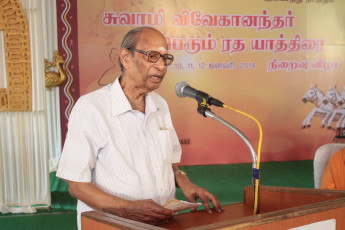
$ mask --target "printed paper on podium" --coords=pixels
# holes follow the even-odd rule
[[[162,206],[168,209],[172,210],[176,212],[192,208],[202,205],[202,203],[192,203],[187,201],[179,200],[178,200],[174,198],[170,200],[164,205]]]

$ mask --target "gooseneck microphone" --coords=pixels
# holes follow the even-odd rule
[[[210,96],[206,93],[195,89],[186,82],[182,81],[177,83],[175,87],[175,91],[178,97],[188,97],[193,98],[198,101],[198,105],[197,112],[205,117],[208,117],[213,119],[224,125],[239,135],[246,144],[250,151],[253,159],[253,164],[252,173],[254,190],[254,214],[255,216],[260,206],[259,203],[259,182],[260,176],[259,165],[260,153],[261,143],[262,139],[262,131],[260,123],[253,117],[248,114],[232,108],[226,105],[220,101]],[[247,116],[255,121],[258,125],[260,133],[258,152],[259,152],[259,157],[257,157],[256,153],[252,145],[249,140],[242,132],[232,125],[223,119],[212,112],[208,106],[209,105],[213,105],[226,108]]]
[[[190,86],[187,82],[181,81],[182,82],[178,82],[175,87],[175,91],[178,97],[182,97],[180,98],[186,97],[195,98],[193,99],[197,100],[198,104],[205,103],[209,104],[207,105],[212,105],[220,107],[223,107],[224,103],[210,96],[206,93],[202,91],[197,90]]]

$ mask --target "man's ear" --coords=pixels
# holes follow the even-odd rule
[[[130,51],[126,48],[121,48],[120,53],[120,59],[122,64],[125,69],[128,69],[130,64],[131,55]]]

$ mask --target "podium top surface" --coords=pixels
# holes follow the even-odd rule
[[[240,229],[243,227],[251,227],[264,224],[277,222],[290,219],[323,212],[330,210],[337,210],[340,208],[343,212],[340,219],[344,219],[343,224],[345,226],[345,191],[298,188],[267,186],[260,187],[260,214],[254,215],[252,186],[247,186],[244,191],[244,202],[224,206],[224,212],[220,213],[214,212],[210,214],[203,210],[175,215],[169,222],[158,226],[154,226],[130,220],[109,214],[96,211],[82,213],[82,226],[85,219],[91,220],[112,227],[108,228],[101,228],[97,227],[97,229],[163,229],[222,229],[227,228],[236,229]]]

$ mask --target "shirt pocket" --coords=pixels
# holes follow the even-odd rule
[[[168,130],[158,130],[157,134],[158,140],[158,151],[160,151],[163,158],[163,161],[171,163],[172,161],[172,153],[171,136],[171,132]]]

